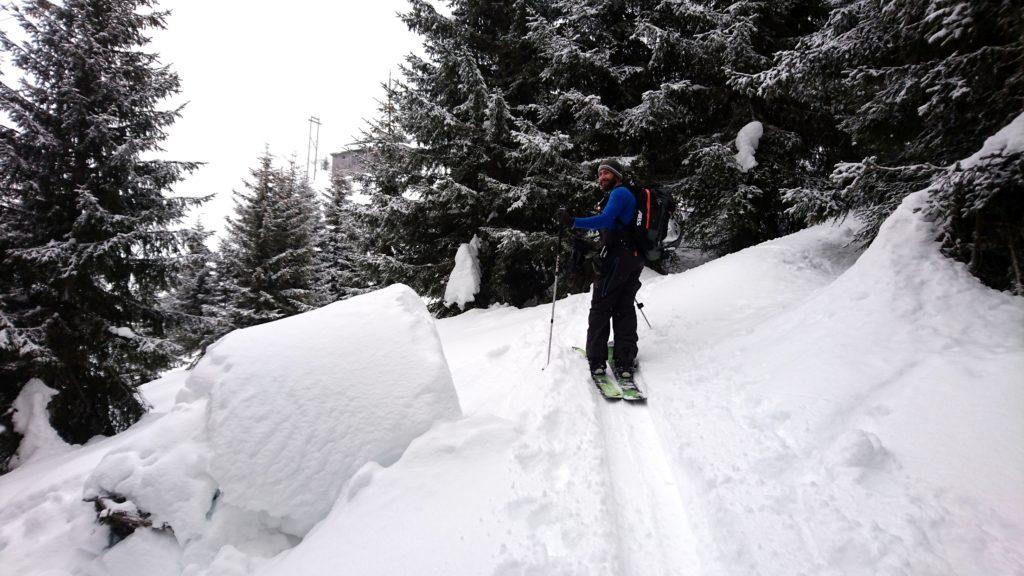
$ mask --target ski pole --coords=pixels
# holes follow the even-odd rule
[[[558,236],[558,242],[556,252],[555,273],[555,277],[553,289],[552,303],[552,307],[549,332],[549,340],[547,356],[547,360],[544,368],[546,368],[550,363],[553,335],[553,331],[555,315],[555,306],[557,298],[557,288],[559,276],[559,272],[561,245],[561,231]]]
[[[643,313],[644,304],[639,302],[638,300],[634,299],[635,302],[642,316],[647,324],[649,328],[653,328],[650,323],[644,312]]]

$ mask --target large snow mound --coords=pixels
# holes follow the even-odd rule
[[[326,516],[343,485],[365,463],[372,460],[386,467],[396,461],[412,440],[426,431],[437,420],[459,417],[461,411],[433,320],[418,296],[408,287],[398,285],[330,305],[322,309],[232,333],[211,347],[190,375],[183,398],[209,396],[209,441],[211,449],[211,468],[224,502],[283,519],[285,530],[300,536]]]
[[[875,433],[900,456],[905,470],[917,467],[931,479],[966,492],[1024,519],[1024,463],[1019,452],[1004,455],[998,447],[1010,438],[1024,438],[1024,392],[1019,375],[1024,374],[1024,303],[1020,298],[985,287],[969,274],[965,266],[941,255],[933,224],[924,219],[928,190],[910,195],[882,227],[877,238],[851,269],[801,308],[763,328],[785,343],[786,355],[766,347],[756,352],[758,370],[768,374],[800,365],[800,372],[789,370],[790,378],[775,383],[775,392],[824,396],[834,401],[813,411],[826,422],[860,426]],[[957,465],[936,467],[934,461],[936,454]],[[1010,412],[992,411],[1003,406]],[[955,423],[936,427],[937,422]]]
[[[397,285],[282,320],[233,332],[214,344],[190,374],[171,411],[146,427],[135,440],[108,453],[85,482],[85,497],[123,496],[138,509],[150,513],[154,527],[170,526],[178,546],[176,560],[191,575],[224,573],[230,565],[246,573],[262,560],[289,548],[328,515],[342,489],[363,465],[386,467],[397,462],[411,442],[439,422],[461,417],[459,402],[433,320],[420,298],[408,287]],[[99,573],[132,563],[132,550],[146,551],[156,541],[166,553],[167,540],[134,536],[93,562]]]

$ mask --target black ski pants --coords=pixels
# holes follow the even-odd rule
[[[608,247],[606,255],[601,259],[597,276],[594,283],[588,322],[587,343],[587,356],[591,367],[604,366],[607,358],[610,330],[614,328],[614,345],[613,356],[616,366],[633,366],[638,351],[637,318],[634,303],[636,294],[641,286],[639,278],[644,266],[643,259],[632,249],[625,246]]]

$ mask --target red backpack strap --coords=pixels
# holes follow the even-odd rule
[[[644,188],[644,197],[646,204],[646,213],[645,230],[650,230],[651,206],[651,200],[652,192],[650,188]]]

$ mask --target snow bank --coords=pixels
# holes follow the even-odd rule
[[[508,557],[507,545],[529,540],[539,525],[513,521],[504,505],[516,494],[516,483],[525,484],[520,474],[509,473],[518,468],[513,448],[518,435],[511,423],[494,418],[472,418],[442,425],[414,442],[401,460],[388,470],[368,464],[353,481],[349,490],[340,498],[330,516],[308,535],[299,546],[273,560],[258,576],[327,576],[343,572],[364,576],[410,574],[492,574],[502,555]],[[514,559],[525,562],[525,555]]]
[[[877,238],[848,271],[797,306],[739,330],[735,337],[687,359],[690,368],[654,374],[650,362],[643,366],[656,382],[673,382],[664,401],[680,465],[692,479],[691,505],[699,507],[712,556],[724,572],[772,574],[818,573],[857,574],[906,573],[1009,574],[1024,569],[1018,543],[1024,541],[1024,456],[1018,439],[1024,438],[1024,300],[982,286],[962,265],[941,255],[933,224],[923,220],[927,191],[910,195],[882,227]],[[772,246],[768,243],[750,251],[762,253]]]
[[[51,426],[49,419],[48,404],[57,391],[47,386],[40,379],[31,379],[21,390],[13,405],[15,412],[12,417],[15,431],[23,436],[16,454],[12,460],[12,467],[19,466],[31,461],[66,452],[71,448]]]
[[[455,260],[455,266],[451,273],[446,287],[444,299],[445,305],[457,304],[460,309],[464,309],[466,303],[473,301],[480,288],[481,276],[478,253],[481,242],[478,237],[474,236],[470,243],[461,244],[457,252]]]
[[[838,391],[845,382],[850,401],[862,401],[863,389],[856,381],[869,373],[878,387],[869,390],[872,404],[857,407],[875,411],[863,417],[877,423],[873,428],[889,432],[881,438],[890,446],[899,447],[906,465],[915,459],[927,476],[994,503],[1024,520],[1024,451],[1005,453],[997,447],[1008,438],[1024,438],[1024,390],[1020,385],[1020,374],[1024,374],[1024,300],[983,286],[962,265],[941,255],[933,225],[923,219],[928,191],[912,194],[884,224],[877,238],[854,267],[795,318],[809,319],[840,297],[852,304],[832,313],[835,326],[844,326],[843,333],[832,336],[829,356],[846,355],[853,351],[864,352],[865,361],[842,375],[828,375],[816,368],[813,385],[819,389],[823,379]],[[810,340],[828,328],[819,322],[817,330],[806,330],[802,339],[813,352]],[[931,459],[939,453],[956,465],[939,465]],[[949,422],[946,426],[935,428],[933,422]],[[1005,414],[998,407],[1017,407]]]
[[[232,333],[208,349],[206,357],[192,370],[184,396],[210,397],[208,426],[212,469],[225,502],[280,518],[286,531],[300,536],[326,515],[342,487],[357,469],[370,460],[386,466],[397,460],[408,444],[438,420],[460,416],[458,401],[433,321],[419,297],[408,287],[398,285],[333,304],[316,311]]]
[[[753,121],[744,126],[738,133],[735,142],[738,152],[735,157],[739,165],[742,172],[747,172],[758,164],[754,156],[759,144],[759,141],[763,134],[763,126],[761,122],[757,121]]]
[[[150,514],[155,527],[169,525],[178,544],[181,564],[191,574],[252,571],[259,560],[285,550],[327,516],[345,484],[363,465],[388,466],[396,462],[411,442],[439,421],[458,417],[462,414],[434,324],[421,299],[408,287],[397,285],[282,320],[233,332],[214,344],[191,373],[171,412],[150,427],[140,439],[107,455],[86,481],[85,497],[119,494]],[[153,553],[168,556],[166,539],[132,537],[96,561],[97,571],[130,564],[123,556],[142,555],[150,544],[159,548]]]

